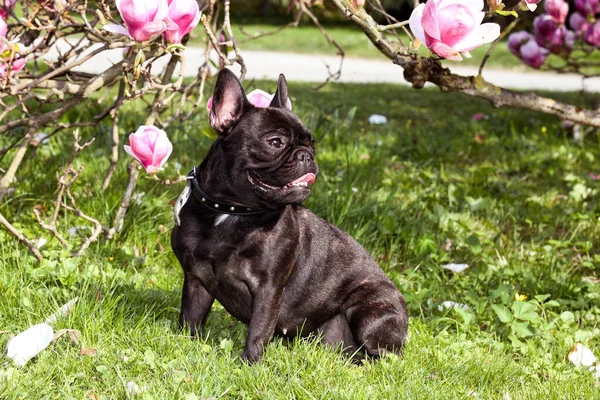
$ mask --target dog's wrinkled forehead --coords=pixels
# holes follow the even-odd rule
[[[276,131],[296,136],[311,135],[298,116],[289,110],[281,108],[256,108],[247,112],[242,118],[239,125],[241,129],[249,128],[254,130],[258,134],[271,131]]]

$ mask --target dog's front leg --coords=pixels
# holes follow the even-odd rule
[[[213,303],[214,299],[203,286],[200,280],[189,273],[185,273],[182,294],[182,299],[179,323],[182,328],[188,327],[190,330],[190,335],[194,338],[203,330],[208,314]]]
[[[282,297],[282,289],[276,286],[267,285],[261,287],[253,301],[252,312],[252,316],[248,328],[244,350],[242,354],[242,359],[248,363],[252,364],[260,360],[262,356],[264,347],[273,336],[279,314]]]

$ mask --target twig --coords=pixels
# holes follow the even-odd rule
[[[2,201],[7,192],[10,185],[13,181],[15,177],[16,172],[22,161],[26,153],[27,148],[29,144],[32,139],[35,132],[35,127],[31,127],[29,131],[25,136],[14,157],[6,172],[0,181],[0,201]]]
[[[54,235],[64,248],[68,249],[69,247],[68,243],[67,243],[63,237],[58,231],[55,225],[51,224],[48,224],[44,222],[38,209],[34,207],[33,211],[36,217],[38,222],[42,228],[49,231]]]
[[[71,206],[64,205],[63,207],[68,210],[73,212],[77,216],[86,220],[94,224],[94,229],[91,235],[84,240],[79,249],[71,254],[73,257],[77,257],[81,255],[85,249],[87,249],[91,243],[95,241],[103,231],[103,227],[101,223],[97,220],[87,215],[78,209],[75,203],[75,201],[70,191],[70,186],[65,193],[71,202]]]
[[[482,74],[484,66],[490,57],[498,43],[509,33],[513,30],[516,25],[518,21],[518,18],[515,18],[502,32],[501,34],[491,45],[484,56],[479,66],[478,75]]]
[[[230,0],[224,0],[224,19],[223,28],[225,31],[229,40],[232,44],[233,49],[236,56],[235,61],[240,65],[241,69],[240,76],[240,80],[243,80],[247,72],[247,68],[245,64],[238,45],[236,41],[233,36],[230,19]]]
[[[214,49],[219,57],[225,65],[232,65],[231,61],[227,57],[227,56],[223,54],[219,48],[218,41],[216,37],[209,24],[210,22],[205,15],[202,15],[201,20],[202,23],[209,39],[212,44]]]
[[[136,160],[132,160],[128,165],[129,179],[113,222],[113,226],[108,231],[106,238],[110,240],[114,237],[114,235],[122,229],[124,223],[124,219],[131,200],[132,195],[136,185],[139,176],[138,163]]]
[[[103,182],[102,189],[103,191],[107,189],[110,183],[113,174],[115,170],[118,163],[119,155],[119,113],[118,111],[123,101],[124,97],[125,86],[124,81],[120,81],[119,90],[115,107],[115,109],[111,111],[113,119],[112,126],[112,150],[110,164],[109,168]]]
[[[34,255],[38,261],[42,261],[42,257],[38,249],[27,239],[25,235],[20,232],[0,213],[0,223],[12,234],[20,241],[25,244]]]
[[[345,55],[343,48],[335,41],[323,27],[320,23],[318,19],[306,6],[301,0],[299,3],[302,12],[308,16],[321,32],[324,37],[325,37],[329,44],[335,47],[340,58],[339,66],[336,72],[331,73],[330,67],[326,65],[328,72],[328,76],[325,81],[321,84],[315,87],[315,89],[319,89],[323,87],[332,80],[337,80],[341,75],[341,73]]]

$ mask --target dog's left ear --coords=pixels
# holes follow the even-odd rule
[[[270,107],[287,108],[291,110],[291,102],[289,101],[288,94],[287,82],[285,76],[282,74],[280,74],[278,82],[278,87],[276,92],[270,104]]]
[[[212,99],[212,108],[209,115],[210,123],[211,127],[216,130],[219,134],[223,134],[236,123],[247,108],[249,104],[242,86],[236,75],[225,67],[218,74]]]

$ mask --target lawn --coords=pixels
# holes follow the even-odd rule
[[[578,340],[600,355],[600,287],[599,184],[589,173],[599,174],[600,142],[595,132],[576,143],[555,118],[517,110],[493,109],[485,102],[457,95],[382,85],[329,85],[317,93],[306,84],[290,84],[293,107],[317,137],[317,159],[322,170],[306,206],[350,233],[370,251],[405,296],[412,316],[405,357],[389,356],[357,366],[334,350],[322,348],[314,338],[291,341],[273,340],[259,365],[247,366],[240,359],[246,328],[216,304],[208,320],[206,337],[192,342],[177,326],[182,273],[169,245],[173,202],[183,187],[165,187],[146,177],[140,181],[123,231],[111,241],[102,240],[92,245],[82,257],[73,260],[34,222],[33,206],[49,214],[55,192],[54,173],[65,164],[73,137],[66,133],[41,146],[20,172],[16,193],[2,204],[2,212],[30,237],[50,239],[41,251],[47,260],[40,264],[4,230],[0,230],[0,348],[4,349],[11,335],[45,319],[58,307],[78,295],[80,300],[70,315],[58,320],[54,329],[69,328],[82,332],[78,345],[62,337],[23,368],[15,368],[6,357],[0,358],[0,399],[59,398],[111,399],[132,397],[151,399],[247,398],[251,399],[492,398],[496,399],[599,398],[600,390],[590,371],[575,368],[565,357]],[[108,223],[115,210],[126,179],[126,161],[122,162],[108,191],[101,191],[102,179],[108,166],[110,126],[81,130],[85,138],[98,138],[78,159],[86,165],[75,192],[82,209]],[[201,133],[206,124],[206,113],[201,109],[196,117],[167,130],[176,148],[162,177],[175,176],[178,163],[184,173],[203,158],[212,140]],[[123,137],[142,122],[145,110],[130,107],[122,116]],[[86,225],[65,214],[59,228],[72,241],[82,240],[66,233],[70,227]],[[366,121],[373,112],[387,115],[388,125],[372,126]],[[468,270],[455,274],[440,267],[450,262],[469,264]],[[251,86],[273,91],[275,82],[253,82]],[[70,114],[70,119],[86,119],[89,108]],[[560,94],[569,101],[583,101],[579,94]],[[443,307],[448,300],[464,305],[464,309]],[[476,112],[486,115],[481,121],[471,121]]]
[[[235,23],[232,27],[234,35],[242,50],[258,50],[301,53],[306,54],[324,54],[335,55],[337,51],[335,47],[331,46],[319,30],[314,25],[305,25],[287,28],[275,34],[252,39],[253,36],[275,31],[286,24],[276,25],[271,25],[252,23],[245,24]],[[358,26],[350,25],[346,26],[326,26],[327,31],[336,42],[341,46],[347,57],[385,59]],[[491,68],[523,68],[519,60],[509,52],[505,44],[501,43],[497,47],[488,61],[487,66]],[[472,51],[473,58],[465,59],[461,62],[445,61],[449,66],[456,65],[479,65],[489,46],[486,45]],[[191,40],[193,44],[202,45],[206,35],[197,36]],[[428,50],[422,45],[421,52],[424,56],[429,55]],[[402,36],[406,44],[410,42],[407,36]]]

